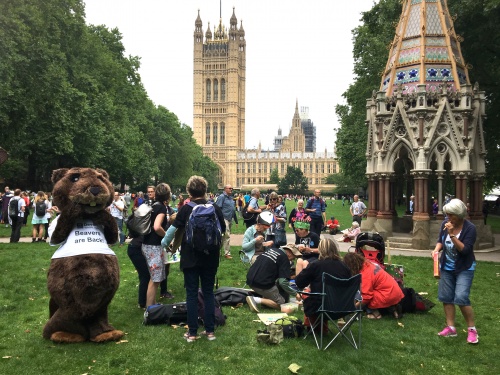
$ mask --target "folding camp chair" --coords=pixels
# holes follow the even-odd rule
[[[361,274],[355,275],[348,279],[339,279],[327,273],[323,273],[322,278],[322,293],[309,293],[301,292],[305,295],[316,296],[321,296],[321,305],[316,313],[317,317],[304,339],[311,333],[319,350],[323,349],[323,324],[329,321],[333,324],[333,330],[328,327],[328,331],[336,334],[333,338],[324,348],[325,351],[338,337],[343,337],[356,349],[360,348],[361,340],[362,322],[361,315],[362,313],[361,304],[356,308],[356,301],[361,302],[360,285],[361,287]],[[358,332],[358,340],[355,339],[351,329],[357,319],[359,323]],[[345,324],[339,325],[337,320],[341,318],[345,319]],[[319,328],[320,333],[315,332],[315,328]]]
[[[241,262],[242,262],[245,267],[246,271],[247,271],[251,264],[250,263],[251,259],[248,257],[247,253],[242,250],[240,250],[239,253]],[[246,281],[243,287],[244,288],[247,286]],[[246,277],[246,273],[245,271],[245,275]]]

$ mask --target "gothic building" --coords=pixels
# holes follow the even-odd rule
[[[199,12],[195,22],[194,39],[193,125],[194,137],[203,150],[204,154],[211,158],[219,167],[219,186],[229,183],[238,188],[247,190],[254,186],[265,186],[273,169],[277,169],[280,177],[284,176],[289,165],[300,168],[307,178],[310,189],[321,188],[332,190],[334,185],[325,185],[324,181],[329,174],[338,172],[334,152],[315,152],[315,128],[311,121],[301,119],[297,100],[291,126],[288,136],[281,136],[281,128],[279,132],[280,138],[275,146],[276,151],[263,151],[259,145],[258,149],[249,150],[245,149],[245,96],[246,74],[246,41],[242,21],[239,25],[233,9],[228,30],[221,21],[211,30],[209,23],[204,34],[202,21]]]
[[[469,213],[478,230],[478,246],[493,242],[489,227],[484,226],[481,219],[482,183],[485,173],[485,147],[483,135],[483,123],[485,116],[485,93],[479,90],[479,84],[470,85],[467,63],[463,60],[460,45],[461,37],[455,33],[452,17],[449,13],[446,0],[404,0],[402,13],[397,27],[379,89],[366,101],[368,133],[366,156],[370,203],[368,218],[362,225],[362,230],[375,230],[387,236],[402,228],[406,218],[411,226],[405,229],[412,231],[412,249],[427,249],[434,245],[442,215],[442,205],[445,193],[455,196],[471,206]],[[413,216],[398,218],[395,209],[395,201],[400,198],[415,195]],[[432,198],[438,199],[439,211],[437,217],[431,214]]]

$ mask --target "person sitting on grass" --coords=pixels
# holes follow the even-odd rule
[[[352,224],[351,228],[346,229],[341,232],[343,233],[342,237],[338,238],[337,241],[342,242],[348,242],[355,241],[357,236],[360,234],[361,230],[357,221],[353,221]]]
[[[245,253],[248,259],[250,264],[253,264],[258,256],[264,253],[266,249],[274,244],[273,240],[265,241],[266,233],[273,223],[274,217],[272,213],[266,210],[258,215],[256,223],[248,228],[245,231],[242,243],[242,249]]]
[[[302,259],[297,259],[296,270],[296,274],[299,274],[303,268],[306,268],[309,264],[318,260],[319,256],[318,246],[320,241],[320,237],[315,233],[310,231],[310,222],[306,219],[304,220],[299,220],[295,221],[296,240],[296,244],[299,250],[302,254]]]
[[[404,298],[404,294],[395,279],[377,264],[371,262],[358,253],[347,253],[344,257],[344,262],[349,268],[353,276],[360,273],[362,278],[361,283],[362,307],[367,313],[366,317],[370,319],[380,319],[383,313],[392,314],[397,319],[401,317],[401,310],[400,301]]]
[[[319,244],[318,249],[319,255],[319,259],[297,273],[295,283],[299,289],[303,289],[310,285],[310,292],[315,293],[322,293],[322,276],[324,272],[338,278],[345,279],[350,277],[351,273],[348,267],[343,263],[339,252],[339,248],[337,243],[331,239],[322,239]],[[316,313],[321,305],[321,297],[312,295],[304,299],[303,303],[305,316],[309,319],[304,320],[313,326],[317,317]]]
[[[326,226],[326,230],[329,234],[334,235],[336,235],[339,231],[340,229],[340,225],[338,220],[337,220],[333,215],[329,221],[328,219]]]
[[[257,257],[255,261],[249,269],[246,282],[254,291],[263,297],[246,296],[246,301],[251,311],[259,313],[258,305],[262,304],[264,306],[279,310],[281,305],[289,301],[289,296],[296,296],[296,291],[290,287],[290,262],[296,258],[302,256],[301,252],[294,246],[286,246],[279,248],[269,248],[261,255]]]

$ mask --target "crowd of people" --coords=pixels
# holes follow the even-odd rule
[[[180,250],[180,268],[184,275],[189,328],[183,338],[192,343],[201,335],[211,340],[215,339],[213,287],[220,260],[219,252],[209,252],[194,248],[187,240],[185,232],[189,217],[197,205],[213,204],[223,240],[221,246],[225,259],[232,259],[230,243],[232,222],[238,225],[238,218],[243,219],[246,226],[241,249],[250,265],[245,281],[258,296],[249,296],[246,301],[252,311],[259,312],[262,305],[275,310],[294,297],[300,304],[303,296],[289,283],[293,278],[298,289],[308,288],[311,292],[321,292],[321,275],[325,272],[339,278],[347,278],[358,273],[362,274],[361,305],[369,319],[379,319],[386,314],[401,318],[400,302],[405,297],[396,280],[384,270],[380,264],[373,263],[357,253],[349,253],[341,257],[337,241],[354,241],[360,230],[360,223],[368,208],[357,195],[353,195],[350,209],[352,224],[350,228],[340,232],[340,223],[333,216],[326,222],[326,204],[319,189],[306,201],[300,197],[284,197],[274,192],[267,193],[264,205],[259,202],[261,194],[257,187],[248,194],[233,194],[232,185],[226,185],[219,196],[207,195],[207,181],[201,176],[192,176],[186,184],[187,197],[179,194],[176,208],[170,207],[173,197],[169,185],[165,183],[147,187],[147,196],[140,192],[135,195],[115,193],[114,198],[108,209],[115,220],[119,231],[119,247],[125,244],[124,223],[128,212],[138,209],[143,203],[151,206],[151,233],[132,238],[128,245],[127,253],[137,271],[139,280],[138,306],[144,309],[157,303],[158,288],[161,298],[173,298],[167,287],[170,264],[165,260],[166,252]],[[445,217],[433,254],[441,251],[438,298],[443,304],[447,324],[438,336],[453,337],[458,335],[455,326],[455,307],[458,306],[468,326],[467,343],[479,342],[469,295],[476,266],[473,249],[476,238],[476,228],[467,218],[467,206],[459,199],[451,199],[443,207]],[[31,195],[18,189],[11,191],[7,186],[2,196],[2,223],[12,227],[11,242],[19,242],[21,226],[26,224],[30,207],[33,211],[32,219],[32,242],[43,242],[47,239],[49,223],[58,209],[52,206],[50,193],[39,192]],[[304,312],[310,325],[314,323],[320,300],[312,296],[303,300]],[[199,334],[197,309],[198,289],[200,285],[205,299],[204,331]],[[286,225],[295,233],[295,243],[287,244]],[[331,234],[343,233],[336,241],[329,238],[321,238],[322,229]],[[297,205],[287,214],[285,199],[295,199]]]

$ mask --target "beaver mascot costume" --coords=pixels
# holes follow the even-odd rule
[[[50,296],[49,308],[50,318],[43,329],[43,337],[59,343],[72,343],[88,341],[98,342],[115,341],[123,337],[123,332],[116,329],[108,323],[108,307],[119,285],[119,265],[115,254],[107,245],[117,243],[118,232],[117,223],[106,209],[113,202],[114,190],[106,171],[100,169],[82,168],[64,169],[53,170],[52,179],[54,186],[52,194],[54,210],[60,214],[51,224],[49,231],[51,245],[59,245],[51,260],[48,276],[48,288]]]

